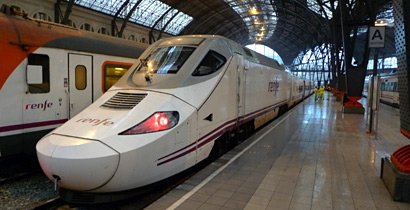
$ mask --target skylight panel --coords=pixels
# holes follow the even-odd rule
[[[143,0],[137,7],[137,8],[130,18],[130,22],[132,22],[143,25],[148,27],[152,27],[163,14],[172,8],[168,5],[163,3],[157,0]],[[164,31],[173,35],[179,34],[181,30],[193,20],[192,17],[173,8],[155,27],[157,30],[161,30],[169,20],[171,20],[167,26]],[[126,0],[106,0],[102,1],[92,0],[77,0],[74,2],[78,5],[110,15],[114,16]],[[135,4],[138,3],[138,0],[130,0],[127,6],[120,12],[119,17],[121,18],[125,18]],[[172,20],[170,19],[177,13],[178,13]]]
[[[224,0],[241,18],[246,25],[248,29],[250,41],[254,42],[266,40],[272,36],[274,31],[276,27],[277,20],[276,16],[276,12],[273,6],[270,1],[258,0],[245,1],[241,0]]]
[[[332,6],[330,1],[309,0],[307,0],[307,4],[308,8],[317,14],[322,16],[323,18],[332,19],[333,15],[332,9],[330,9],[334,7]],[[333,2],[336,6],[338,3],[338,2],[337,0]],[[320,1],[320,5],[319,3]]]

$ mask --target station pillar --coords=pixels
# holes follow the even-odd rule
[[[409,70],[410,64],[410,45],[410,13],[404,11],[410,11],[410,2],[407,0],[393,0],[393,13],[395,21],[395,38],[397,61],[398,67],[397,71],[398,75],[398,81],[400,104],[400,129],[401,133],[410,138],[410,90],[409,92],[410,78]]]
[[[362,97],[363,88],[364,84],[364,80],[366,72],[366,70],[362,68],[350,66],[347,70],[346,79],[347,91],[346,98],[343,98],[343,112],[346,113],[351,113],[364,114],[365,110],[363,106],[360,102],[358,102]]]

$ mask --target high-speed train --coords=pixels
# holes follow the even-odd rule
[[[386,75],[381,75],[380,78],[380,92],[381,90],[380,97],[380,102],[393,106],[398,108],[400,105],[399,101],[398,80],[398,75],[396,74],[390,74]],[[366,98],[367,97],[369,90],[369,78],[371,77],[366,77],[365,82],[363,94]]]
[[[237,139],[230,137],[237,133],[258,128],[276,116],[312,93],[313,82],[293,77],[276,61],[263,56],[221,36],[203,35],[188,35],[159,40],[148,48],[124,76],[94,103],[64,124],[40,140],[36,146],[38,158],[42,169],[49,179],[56,181],[61,188],[74,192],[97,194],[125,191],[146,186],[161,181],[190,168],[212,155],[218,154],[223,151],[224,146]]]
[[[149,45],[143,44],[84,31],[66,26],[25,17],[0,13],[0,65],[1,69],[0,76],[0,157],[7,157],[13,155],[30,153],[35,155],[35,145],[38,140],[53,129],[60,125],[89,105],[111,86],[134,63],[136,59]]]

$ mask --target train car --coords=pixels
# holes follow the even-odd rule
[[[308,92],[305,85],[306,81],[300,78],[296,77],[291,77],[292,81],[291,84],[291,95],[290,99],[289,106],[292,106],[298,103],[304,99],[306,94],[307,96],[308,94]]]
[[[1,68],[0,83],[0,157],[6,157],[23,154],[35,154],[35,144],[41,137],[74,116],[98,98],[105,91],[135,62],[137,57],[149,46],[143,44],[92,33],[53,23],[32,19],[26,17],[0,13],[0,64]]]
[[[380,98],[380,102],[384,103],[397,108],[400,106],[399,100],[398,83],[398,76],[395,74],[393,74],[388,75],[381,75],[380,78],[380,83],[381,83],[380,87],[381,91]],[[363,96],[367,97],[368,96],[369,88],[369,81],[370,77],[366,77],[364,87]]]
[[[306,98],[310,96],[312,93],[313,95],[313,88],[314,90],[313,86],[314,82],[310,80],[305,80],[305,84],[304,89],[305,93],[304,94],[304,98]]]
[[[278,63],[223,37],[207,35],[192,35],[164,39],[156,42],[145,51],[134,66],[109,90],[93,104],[61,126],[40,140],[36,147],[39,161],[42,169],[49,179],[54,180],[64,191],[64,198],[70,200],[76,194],[87,195],[87,202],[94,202],[95,197],[146,187],[180,173],[194,166],[209,157],[223,153],[226,145],[236,140],[237,134],[258,128],[271,120],[291,104],[303,97],[299,87],[303,85],[303,81],[294,79]],[[291,96],[292,91],[298,96],[294,100]],[[291,84],[297,80],[296,86]]]
[[[369,82],[370,76],[366,76],[365,79],[363,90],[363,91],[362,95],[367,98],[368,98],[369,88],[370,88],[369,86]]]

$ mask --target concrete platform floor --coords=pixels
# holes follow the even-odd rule
[[[260,130],[249,139],[203,169],[188,180],[145,209],[202,209],[206,210],[227,209],[296,209],[305,210],[338,209],[343,210],[376,209],[389,210],[398,209],[402,210],[410,209],[410,204],[406,203],[394,202],[380,177],[380,158],[387,156],[400,147],[410,143],[399,131],[399,110],[383,105],[379,114],[378,126],[376,135],[368,135],[366,127],[366,115],[354,114],[343,114],[340,102],[336,102],[333,96],[328,95],[329,100],[315,102],[312,96],[267,126]]]

